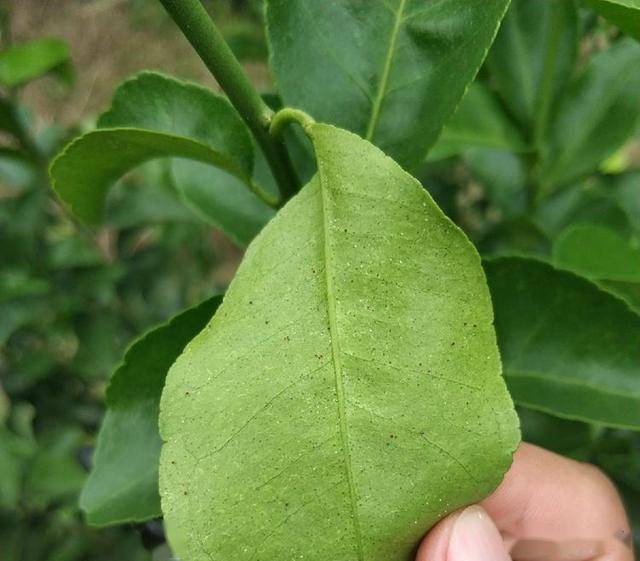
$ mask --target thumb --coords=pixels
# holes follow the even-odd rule
[[[487,513],[479,506],[471,506],[460,513],[449,517],[443,521],[427,535],[418,552],[416,561],[512,561],[508,554],[499,531]]]

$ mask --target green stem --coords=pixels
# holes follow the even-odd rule
[[[159,0],[189,41],[228,96],[232,103],[253,133],[265,156],[279,187],[283,200],[290,198],[299,188],[298,180],[283,141],[271,136],[268,131],[273,112],[265,103],[253,86],[216,26],[199,0]]]
[[[269,132],[273,137],[277,138],[282,137],[285,128],[289,125],[295,123],[300,125],[306,133],[315,122],[307,113],[297,109],[287,107],[277,112],[272,119]]]

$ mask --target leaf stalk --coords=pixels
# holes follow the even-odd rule
[[[257,142],[262,149],[279,188],[283,203],[299,190],[299,182],[283,141],[270,135],[268,131],[273,113],[255,89],[217,27],[202,4],[200,0],[159,0],[191,44],[227,95],[229,99],[252,132]]]

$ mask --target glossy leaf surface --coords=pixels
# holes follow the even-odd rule
[[[630,242],[614,231],[597,225],[584,224],[571,227],[564,231],[554,243],[553,258],[556,265],[574,271],[594,280],[606,280],[633,283],[640,283],[640,250]]]
[[[577,54],[578,36],[578,15],[575,0],[513,0],[488,57],[488,64],[498,89],[508,107],[521,124],[533,130],[535,139],[544,134],[553,106],[565,87],[573,72]]]
[[[314,0],[268,0],[267,5],[267,21],[271,52],[271,66],[278,87],[286,104],[305,110],[318,120],[338,125],[367,138],[405,167],[412,167],[423,159],[479,69],[509,2],[505,0],[485,0],[478,2],[415,0],[387,0],[372,2],[357,0],[320,1]]]
[[[241,243],[247,243],[272,214],[272,210],[247,188],[257,188],[252,180],[254,153],[251,138],[243,122],[227,100],[199,86],[179,82],[158,74],[145,72],[122,85],[115,95],[112,107],[99,120],[100,129],[89,133],[73,141],[52,164],[51,173],[55,190],[78,217],[90,223],[99,222],[102,216],[105,198],[109,187],[126,172],[148,160],[164,157],[179,157],[216,166],[212,172],[201,171],[209,188],[202,194],[201,181],[195,189],[188,175],[194,169],[182,162],[175,168],[177,185],[190,205],[197,208],[200,215],[223,229]]]
[[[213,315],[222,299],[217,295],[199,305],[183,312],[166,323],[151,330],[132,343],[112,377],[107,392],[107,412],[102,425],[93,459],[93,469],[85,485],[80,502],[90,524],[100,526],[145,520],[162,515],[158,490],[158,468],[161,444],[158,428],[159,403],[167,372],[186,344],[202,330]]]
[[[0,52],[0,84],[7,87],[14,87],[22,85],[51,71],[68,61],[70,54],[69,46],[65,41],[53,38],[41,38],[12,46],[5,50]]]
[[[176,554],[192,561],[221,558],[231,561],[257,559],[408,560],[425,531],[449,511],[484,497],[499,483],[519,439],[517,419],[501,376],[489,296],[477,253],[459,229],[444,216],[421,185],[375,147],[351,133],[325,125],[310,125],[320,174],[286,205],[252,243],[217,315],[170,369],[161,404],[161,495],[169,537]]]
[[[437,159],[459,154],[471,148],[480,147],[506,149],[516,152],[525,150],[526,146],[517,129],[512,123],[502,109],[492,92],[480,82],[472,83],[453,116],[447,123],[437,143],[429,153],[429,159]]]
[[[495,323],[507,384],[516,403],[561,417],[617,427],[640,429],[640,317],[632,312],[625,302],[599,289],[596,285],[571,273],[557,270],[543,262],[518,258],[503,258],[484,262],[495,311]]]
[[[248,176],[254,175],[261,159],[250,144],[249,134],[243,122],[225,99],[198,85],[179,81],[157,73],[144,72],[120,85],[114,96],[112,107],[100,118],[99,126],[104,127],[132,126],[200,139],[209,145],[222,147],[231,158],[239,160]],[[273,215],[273,210],[246,187],[247,179],[228,173],[223,165],[215,167],[206,163],[180,158],[172,161],[172,171],[177,188],[183,197],[185,204],[202,219],[222,229],[240,245],[246,245]]]

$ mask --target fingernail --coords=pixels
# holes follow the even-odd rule
[[[463,511],[454,524],[450,536],[447,561],[511,561],[503,543],[500,533],[487,513],[480,506],[472,506]]]

